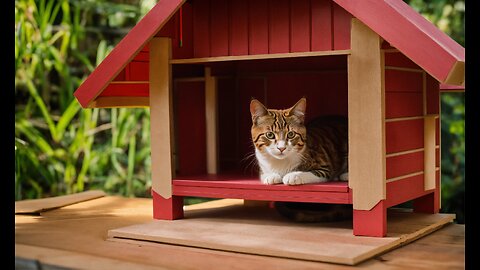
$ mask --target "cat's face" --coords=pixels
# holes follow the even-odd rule
[[[302,97],[295,105],[288,109],[283,110],[267,109],[262,103],[255,99],[251,101],[250,110],[252,117],[252,124],[251,133],[253,143],[257,151],[264,155],[267,155],[277,159],[285,159],[293,155],[297,155],[302,152],[305,147],[306,137],[306,129],[304,125],[304,118],[306,106],[306,99]]]

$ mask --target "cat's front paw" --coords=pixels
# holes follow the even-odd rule
[[[282,183],[282,178],[279,174],[275,173],[267,173],[261,175],[261,182],[264,184],[270,185]]]
[[[342,181],[348,181],[349,177],[349,176],[348,172],[346,172],[342,174],[339,176],[339,179]]]
[[[292,172],[285,175],[282,180],[285,185],[300,185],[304,184],[317,183],[329,181],[325,178],[319,177],[310,172],[306,172],[296,171],[297,172]]]

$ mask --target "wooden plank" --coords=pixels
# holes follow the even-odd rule
[[[144,97],[122,96],[110,96],[106,97],[97,97],[91,104],[90,102],[89,108],[146,108],[150,106],[149,97]]]
[[[351,50],[336,50],[334,51],[329,51],[307,52],[288,53],[266,54],[247,55],[235,56],[213,57],[194,58],[188,59],[174,59],[169,62],[172,64],[187,64],[202,63],[219,62],[234,61],[251,60],[272,59],[287,58],[310,57],[320,56],[339,55],[349,55]]]
[[[217,250],[223,250],[250,254],[271,256],[285,258],[353,265],[398,246],[407,243],[438,229],[453,220],[454,216],[448,214],[426,215],[405,212],[391,211],[390,216],[395,222],[395,232],[389,237],[384,238],[362,237],[353,237],[350,221],[339,223],[340,227],[330,226],[311,226],[307,224],[295,224],[291,223],[287,226],[281,226],[284,222],[268,220],[269,208],[262,207],[258,208],[236,206],[223,208],[222,217],[215,217],[215,212],[211,210],[210,215],[204,211],[205,218],[195,214],[195,218],[189,218],[173,222],[163,221],[157,221],[109,230],[108,235],[108,240],[115,241],[119,238],[136,239],[138,244],[142,244],[146,241],[160,243],[170,243],[176,245],[195,247]],[[253,215],[257,216],[261,221],[247,218]],[[211,228],[215,228],[215,237],[212,237]],[[317,265],[317,269],[324,267]]]
[[[436,170],[436,152],[435,154],[436,149],[435,136],[436,130],[435,126],[436,122],[435,115],[426,115],[424,121],[424,147],[425,151],[424,152],[425,156],[424,157],[424,173],[425,171],[424,189],[427,190],[433,189],[436,187],[435,183],[436,173],[435,168]]]
[[[423,97],[421,93],[413,92],[386,92],[385,99],[386,106],[385,117],[387,118],[409,117],[414,116],[423,116]]]
[[[269,23],[267,15],[269,11],[268,6],[268,1],[266,0],[258,1],[260,0],[249,0],[249,50],[249,54],[268,54],[269,44]]]
[[[387,153],[392,153],[409,150],[415,149],[422,148],[424,143],[424,128],[423,119],[413,119],[413,120],[386,122],[385,126],[386,132],[386,149]]]
[[[331,1],[327,0],[311,0],[311,51],[324,51],[333,50],[333,43],[332,20],[332,5]]]
[[[194,40],[193,10],[193,6],[191,2],[185,2],[182,6],[182,16],[178,16],[178,32],[177,37],[176,44],[172,44],[172,58],[176,59],[181,58],[190,58],[194,57],[194,44]],[[181,40],[181,46],[179,45]]]
[[[130,96],[137,97],[149,97],[149,86],[148,82],[136,82],[126,81],[124,82],[113,82],[98,96],[97,100],[101,97],[126,97]]]
[[[171,1],[161,1],[153,7],[141,21],[139,21],[111,52],[90,75],[75,92],[74,95],[83,107],[88,107],[89,103],[93,101],[103,90],[122,70],[150,40],[156,34],[175,12],[186,0],[173,0]]]
[[[403,54],[397,50],[397,52],[393,53],[386,53],[385,56],[385,65],[387,66],[391,66],[407,68],[419,70],[422,70],[417,64]]]
[[[129,75],[129,80],[134,81],[148,81],[149,79],[149,71],[148,73],[149,68],[149,64],[148,62],[144,62],[132,61],[129,65],[130,72]]]
[[[333,19],[333,50],[345,50],[350,48],[351,28],[351,23],[352,15],[344,9],[337,4],[333,3],[332,7],[333,9],[332,13]]]
[[[439,114],[440,112],[440,92],[439,85],[438,81],[429,75],[427,75],[426,78],[426,114]]]
[[[208,66],[205,69],[205,108],[206,130],[206,147],[207,173],[212,174],[216,174],[218,169],[218,124],[217,83],[217,79],[211,75],[211,70]]]
[[[311,31],[310,0],[296,0],[294,4],[290,4],[290,52],[303,52],[310,51],[311,39]]]
[[[415,151],[415,152],[387,157],[386,162],[386,178],[389,179],[400,176],[424,170],[424,155],[423,151]]]
[[[387,185],[387,192],[386,207],[391,207],[408,201],[419,197],[423,196],[432,191],[425,191],[423,181],[424,177],[423,173],[409,177],[400,180],[388,182]]]
[[[229,55],[229,26],[228,22],[229,18],[229,10],[228,5],[229,1],[219,0],[210,0],[210,17],[211,15],[210,24],[210,56],[224,56]]]
[[[274,1],[269,1],[269,12],[268,16],[269,20],[269,40],[268,38],[269,53],[288,53],[290,50],[290,19],[289,4],[289,0],[276,0]]]
[[[248,23],[249,19],[248,14],[248,1],[242,0],[231,0],[230,3],[230,10],[229,8],[230,15],[229,42],[230,50],[229,55],[235,56],[240,55],[247,55],[248,53],[249,40],[248,36],[249,34]]]
[[[355,210],[370,210],[381,200],[385,199],[385,131],[384,127],[385,113],[383,65],[383,56],[380,50],[381,38],[358,20],[352,19],[351,54],[348,59],[348,107],[349,129],[349,185],[353,192],[353,204]]]
[[[171,182],[174,175],[174,167],[172,154],[173,152],[173,141],[172,86],[172,82],[171,65],[168,63],[171,58],[171,40],[168,38],[153,38],[150,44],[150,120],[151,147],[152,179],[152,189],[165,199],[169,199],[172,195],[172,191]]]
[[[91,190],[83,192],[47,198],[15,201],[15,214],[27,214],[38,213],[43,212],[73,204],[102,197],[106,195],[103,191],[99,190]]]
[[[423,89],[423,80],[422,73],[416,72],[411,72],[402,70],[385,69],[385,88],[387,92],[417,92],[422,93]]]
[[[210,198],[226,198],[263,201],[280,201],[303,202],[325,203],[342,204],[351,204],[349,193],[341,192],[342,193],[332,192],[290,191],[270,190],[254,189],[256,190],[245,189],[210,187],[195,186],[175,185],[173,188],[173,194],[177,196],[188,196]]]
[[[210,0],[204,0],[202,1],[194,1],[193,4],[193,53],[194,57],[207,57],[211,56],[210,51]]]

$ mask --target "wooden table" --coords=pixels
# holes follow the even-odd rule
[[[152,199],[107,196],[92,200],[41,213],[41,215],[15,215],[15,243],[16,265],[36,269],[54,267],[93,269],[243,269],[340,269],[354,268],[349,266],[281,258],[236,253],[154,243],[135,243],[106,241],[107,231],[115,228],[152,221]],[[412,243],[362,263],[354,267],[366,269],[465,269],[465,226],[456,224],[451,224],[435,232]],[[186,208],[191,209],[206,207],[204,203]],[[228,203],[228,199],[215,202],[217,204]]]

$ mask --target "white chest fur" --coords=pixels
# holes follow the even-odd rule
[[[286,174],[293,171],[300,165],[301,161],[301,155],[295,154],[290,156],[283,159],[278,159],[271,156],[267,154],[263,154],[257,150],[256,150],[255,154],[258,162],[263,174],[276,173],[283,177]]]

